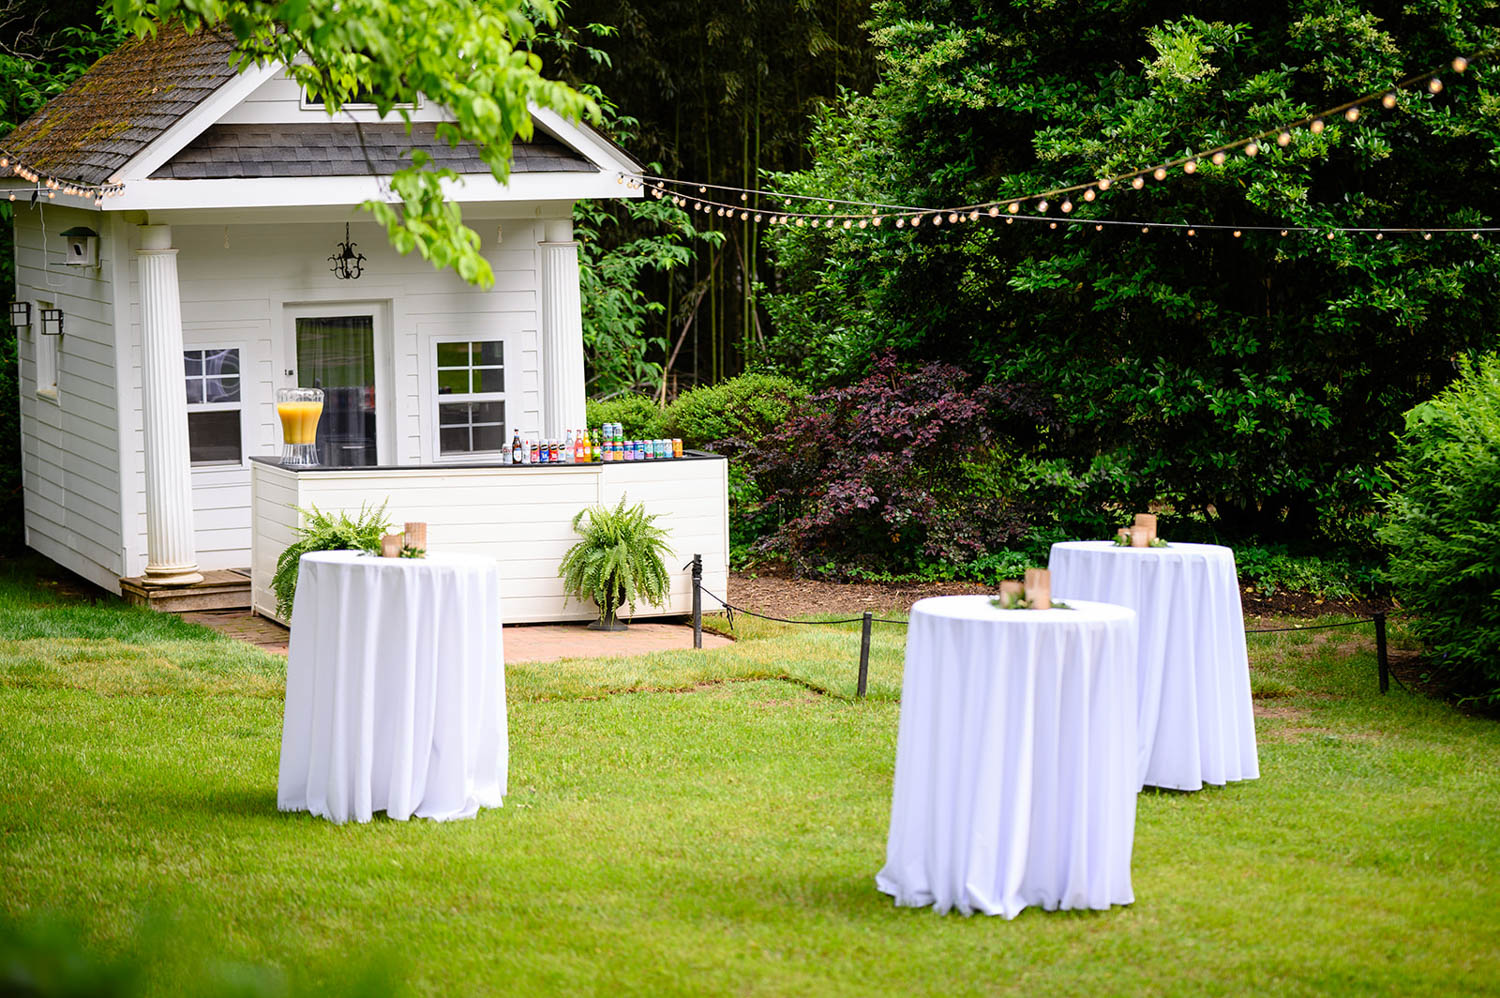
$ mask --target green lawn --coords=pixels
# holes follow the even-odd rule
[[[852,701],[857,627],[792,627],[743,620],[731,649],[510,668],[511,793],[504,808],[455,824],[377,822],[345,826],[275,811],[281,661],[185,624],[111,606],[71,605],[28,581],[25,563],[0,571],[0,910],[32,934],[45,914],[79,927],[84,948],[106,962],[133,959],[150,993],[275,994],[287,990],[352,993],[367,973],[368,993],[388,993],[398,979],[417,994],[840,994],[1447,993],[1500,991],[1500,727],[1398,689],[1378,695],[1367,628],[1252,638],[1263,778],[1190,795],[1147,792],[1140,800],[1133,874],[1137,903],[1105,913],[1024,913],[1012,922],[894,908],[872,884],[883,859],[897,724],[901,628],[878,628],[869,702]]]

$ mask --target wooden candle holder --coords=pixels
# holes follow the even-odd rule
[[[404,534],[384,534],[381,539],[381,556],[388,558],[400,558],[404,540]]]
[[[1154,541],[1157,536],[1157,519],[1156,515],[1148,513],[1136,513],[1134,520],[1134,526],[1148,529],[1148,547],[1150,541]]]
[[[1051,609],[1050,579],[1050,571],[1046,569],[1028,569],[1025,574],[1024,591],[1025,598],[1031,609]]]
[[[427,522],[406,522],[404,526],[405,545],[418,550],[425,551],[427,546]]]

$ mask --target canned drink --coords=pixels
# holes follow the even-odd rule
[[[672,438],[672,449],[674,458],[683,458],[683,441],[679,438]]]
[[[657,455],[659,459],[666,459],[670,458],[670,443],[665,439],[657,439]]]

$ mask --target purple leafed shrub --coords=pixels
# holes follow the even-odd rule
[[[760,520],[775,526],[757,545],[759,551],[786,556],[795,571],[839,575],[855,570],[900,574],[934,562],[962,564],[1024,533],[1028,514],[988,486],[984,470],[994,462],[999,446],[1017,435],[1031,435],[1047,413],[1038,395],[1022,387],[978,385],[961,368],[939,362],[904,371],[891,354],[877,358],[866,378],[850,386],[822,391],[797,404],[783,424],[745,452],[745,460],[763,495]]]

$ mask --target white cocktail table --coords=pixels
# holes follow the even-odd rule
[[[1222,546],[1173,542],[1166,548],[1129,548],[1105,540],[1053,544],[1049,562],[1052,590],[1058,599],[1106,600],[1136,610],[1139,630],[1138,722],[1141,740],[1138,763],[1140,784],[1179,790],[1199,790],[1204,785],[1258,778],[1259,770],[1240,592],[1232,550]]]
[[[1072,601],[1073,610],[998,610],[982,595],[928,598],[913,605],[908,630],[887,858],[876,885],[899,904],[1015,917],[1024,907],[1101,909],[1133,902],[1130,871],[1136,801],[1135,616],[1128,608]]]
[[[280,810],[305,810],[337,822],[370,820],[375,810],[402,821],[413,815],[440,820],[472,817],[480,807],[500,807],[507,786],[508,752],[498,570],[492,558],[437,552],[421,559],[383,558],[340,550],[302,556],[291,628],[278,798]]]

